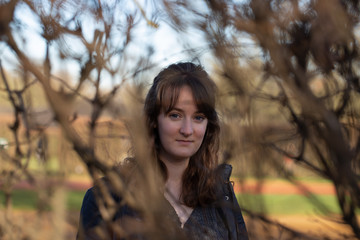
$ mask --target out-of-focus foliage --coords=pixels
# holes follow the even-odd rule
[[[141,41],[141,33],[148,29],[156,30],[161,24],[168,24],[178,32],[179,46],[183,46],[191,59],[201,59],[219,86],[219,100],[218,107],[223,126],[222,161],[231,161],[240,176],[281,176],[296,184],[295,176],[306,171],[332,181],[342,214],[337,220],[350,225],[356,238],[360,238],[360,230],[356,212],[360,206],[359,176],[360,172],[359,29],[359,0],[269,0],[225,1],[217,0],[201,1],[179,0],[146,1],[116,0],[99,1],[91,0],[9,0],[0,2],[0,33],[1,101],[5,100],[13,115],[7,126],[0,130],[9,141],[9,149],[0,151],[0,169],[2,188],[6,197],[4,218],[0,222],[0,238],[17,239],[38,239],[39,233],[26,229],[11,219],[11,194],[14,183],[24,179],[38,190],[40,216],[50,206],[54,207],[52,230],[43,238],[66,239],[63,181],[68,173],[77,166],[74,159],[78,159],[94,180],[103,175],[108,176],[110,186],[121,194],[129,205],[143,213],[144,223],[135,223],[128,231],[142,230],[151,238],[182,239],[182,235],[173,231],[162,206],[163,197],[158,195],[158,176],[154,173],[141,112],[144,89],[142,84],[146,72],[156,64],[151,60],[155,50],[152,43]],[[265,214],[259,215],[245,209],[249,233],[252,239],[274,239],[274,233],[266,230],[272,225],[282,234],[281,239],[312,238],[267,219]],[[123,235],[123,226],[113,224],[111,220],[119,206],[113,200],[103,185],[102,195],[99,199],[105,226],[96,233],[106,240],[109,229]],[[130,174],[113,167],[115,162],[120,162],[127,154],[136,156],[139,170],[131,176],[135,181],[127,182],[123,177]],[[309,193],[309,200],[320,210],[325,207]],[[35,171],[30,166],[34,158],[44,167]],[[59,165],[54,174],[48,167],[55,158]],[[60,127],[61,131],[54,135],[52,126]],[[41,93],[45,98],[46,103],[38,101]],[[58,180],[52,184],[45,184],[51,179]],[[131,144],[133,151],[126,153]],[[352,237],[339,234],[340,238]]]
[[[360,238],[360,230],[355,211],[360,208],[360,189],[359,185],[360,169],[360,142],[359,129],[360,125],[359,34],[359,1],[332,0],[284,1],[271,0],[229,1],[206,1],[201,8],[188,1],[171,2],[186,12],[197,13],[197,19],[185,25],[180,20],[182,15],[169,14],[178,29],[195,28],[203,33],[215,58],[216,71],[219,75],[219,84],[223,86],[224,118],[229,130],[225,139],[224,148],[227,155],[234,159],[238,159],[242,156],[254,163],[256,173],[260,176],[268,174],[271,168],[293,181],[292,172],[284,170],[282,156],[292,162],[332,181],[336,190],[339,205],[342,210],[342,220],[351,226],[355,235]]]
[[[0,150],[1,168],[1,188],[5,195],[4,214],[0,222],[0,239],[65,239],[67,232],[66,226],[64,182],[72,172],[86,172],[95,180],[104,175],[110,175],[111,182],[124,189],[124,183],[114,166],[127,156],[130,145],[129,129],[131,125],[143,135],[141,115],[132,116],[141,112],[142,88],[135,85],[144,77],[143,72],[153,67],[151,60],[153,52],[152,43],[145,43],[140,46],[135,45],[140,41],[136,37],[142,30],[153,31],[158,26],[136,1],[68,1],[64,0],[28,1],[11,0],[0,2],[0,36],[1,100],[8,102],[1,105],[6,113],[11,112],[11,118],[8,113],[2,121],[1,133],[9,142],[8,147]],[[40,227],[29,224],[21,225],[12,213],[12,191],[15,183],[27,181],[38,194],[39,221],[33,221],[34,225],[41,224],[41,214],[52,208],[50,230],[44,228],[44,232],[33,232]],[[107,194],[105,200],[111,209],[104,208],[105,218],[108,224],[117,207]],[[152,187],[146,187],[151,190],[138,193],[151,196]],[[79,218],[70,223],[77,227]],[[135,112],[126,111],[125,104]],[[124,99],[126,94],[130,96],[131,100]],[[122,194],[126,200],[128,195]]]

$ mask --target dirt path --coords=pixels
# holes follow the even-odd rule
[[[254,182],[256,181],[239,182],[235,180],[234,185],[234,189],[236,193],[266,194],[298,194],[300,195],[312,193],[312,194],[331,195],[335,195],[335,190],[332,184],[325,182],[302,182],[297,184],[293,184],[282,180],[271,180],[264,182],[260,183]],[[84,191],[91,187],[93,183],[89,180],[81,179],[75,179],[69,180],[64,183],[65,187],[70,190],[80,191]],[[16,184],[14,188],[17,189],[33,189],[34,187],[25,181],[23,181]],[[46,184],[58,184],[60,182],[50,181]],[[1,182],[0,185],[1,188]]]
[[[248,181],[244,183],[239,182],[235,181],[234,185],[234,189],[236,193],[241,193],[264,194],[293,194],[306,195],[312,193],[312,194],[331,195],[335,195],[335,190],[332,184],[327,182],[300,182],[296,184],[281,180],[269,180],[261,183],[253,181]]]
[[[296,185],[283,181],[276,181],[269,181],[259,184],[253,181],[244,183],[236,182],[234,184],[234,189],[236,193],[266,194],[294,194],[305,195],[310,193],[314,194],[329,195],[334,195],[335,193],[334,187],[330,183],[314,182],[304,182],[300,184]],[[65,187],[69,190],[82,191],[86,190],[92,186],[92,182],[90,181],[69,180],[64,183]],[[16,189],[34,189],[34,187],[27,182],[23,181],[18,183],[13,187]],[[50,181],[46,184],[58,184],[60,182]],[[0,185],[1,188],[1,182]]]

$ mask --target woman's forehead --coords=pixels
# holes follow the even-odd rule
[[[184,85],[179,87],[173,88],[167,88],[163,93],[161,97],[161,106],[166,109],[173,108],[180,102],[182,103],[191,104],[195,104],[196,106],[196,101],[194,96],[193,91],[190,87],[191,86]]]
[[[192,82],[193,84],[184,82],[180,83],[181,82],[173,82],[173,84],[163,85],[162,89],[159,93],[159,105],[165,112],[169,112],[174,108],[178,101],[180,96],[182,95],[192,99],[192,101],[201,112],[209,111],[208,107],[213,108],[213,101],[211,93],[208,92],[206,87],[198,83]]]
[[[197,112],[198,111],[198,107],[195,101],[192,90],[188,86],[187,88],[186,86],[181,89],[180,90],[179,95],[177,99],[173,108],[181,110],[187,109],[190,110]]]

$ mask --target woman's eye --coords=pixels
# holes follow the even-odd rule
[[[195,116],[194,119],[199,122],[203,122],[201,121],[205,120],[205,116],[201,115],[197,116]]]
[[[180,114],[176,113],[171,113],[170,112],[169,117],[173,119],[177,119],[181,117]]]

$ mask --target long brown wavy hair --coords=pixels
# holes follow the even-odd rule
[[[175,105],[178,99],[180,90],[185,85],[191,88],[198,110],[204,114],[208,120],[206,132],[202,143],[199,149],[190,159],[189,164],[183,175],[183,180],[181,198],[184,204],[190,207],[195,207],[198,205],[208,205],[212,203],[216,200],[216,193],[215,189],[216,183],[215,174],[215,170],[218,164],[219,136],[220,129],[218,116],[215,107],[216,84],[210,78],[202,66],[194,64],[190,62],[184,62],[171,65],[164,69],[156,76],[152,85],[146,97],[144,108],[150,137],[154,140],[154,154],[165,179],[167,179],[167,170],[165,165],[157,156],[161,145],[157,127],[157,118],[162,109],[166,113],[170,112]]]

